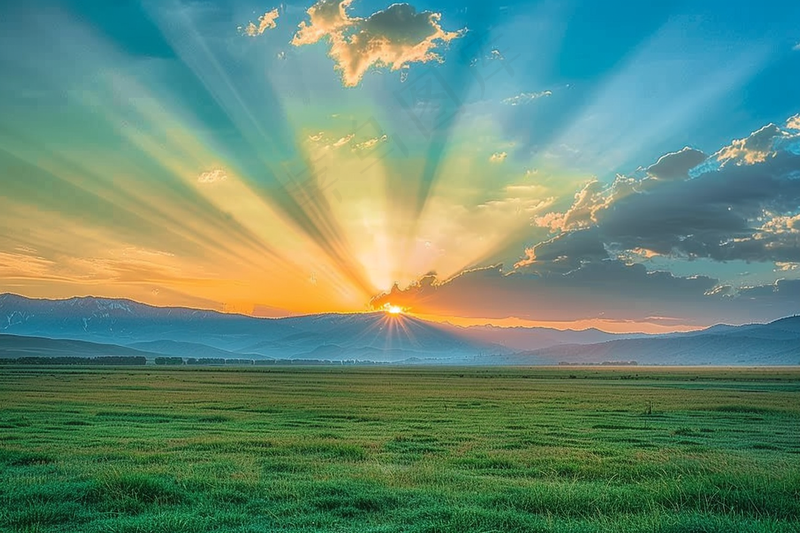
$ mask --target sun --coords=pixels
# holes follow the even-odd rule
[[[401,307],[396,305],[386,304],[384,307],[385,312],[392,315],[398,315],[403,314],[405,310]]]

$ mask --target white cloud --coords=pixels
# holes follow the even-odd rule
[[[732,163],[738,166],[745,165],[751,165],[764,162],[768,159],[776,157],[780,151],[785,150],[800,156],[800,134],[795,131],[786,131],[773,124],[769,124],[744,139],[735,140],[728,146],[716,153],[714,157],[720,166]],[[796,116],[787,120],[787,128],[794,130],[800,129],[800,119]],[[710,169],[698,167],[698,171],[705,171]]]
[[[440,25],[441,14],[427,11],[417,13],[414,7],[405,3],[397,3],[366,18],[350,17],[346,12],[353,0],[320,0],[307,10],[309,21],[301,23],[291,43],[295,46],[310,45],[327,38],[330,47],[329,56],[335,61],[335,68],[341,72],[344,87],[353,87],[358,85],[366,71],[373,67],[387,66],[393,71],[407,68],[409,64],[417,62],[442,61],[441,57],[432,51],[440,44],[445,44],[463,35],[463,31],[447,32]]]
[[[790,234],[788,233],[800,234],[800,214],[794,216],[786,215],[776,215],[769,213],[764,213],[764,215],[770,217],[767,221],[764,222],[760,229],[764,232],[776,234]]]
[[[523,92],[517,95],[502,100],[502,103],[505,104],[514,106],[527,104],[537,99],[551,96],[552,92],[548,90],[544,91],[538,92]]]
[[[508,154],[505,152],[499,152],[492,154],[490,157],[490,162],[497,163],[501,163],[505,161],[507,157]]]
[[[380,137],[373,138],[356,144],[353,149],[366,150],[371,148],[382,142],[386,141],[388,139],[388,135],[385,134]]]
[[[553,233],[570,231],[587,228],[597,223],[597,213],[608,206],[611,196],[607,187],[597,179],[592,179],[579,191],[575,194],[573,204],[568,211],[563,213],[555,212],[548,213],[534,219],[534,225],[547,228]]]
[[[215,169],[201,173],[198,177],[198,182],[204,184],[210,184],[226,180],[228,176],[226,174],[223,170],[219,169]]]
[[[355,137],[355,134],[350,134],[343,137],[341,138],[332,144],[333,149],[334,148],[338,148],[347,144]]]
[[[243,27],[241,26],[238,28],[240,32],[247,36],[254,37],[261,35],[268,29],[274,29],[277,25],[276,21],[279,17],[279,13],[277,7],[271,11],[268,11],[258,18],[258,25],[257,25],[251,21],[248,25]]]
[[[372,148],[379,144],[388,140],[388,135],[385,134],[381,136],[373,138],[359,139],[356,143],[356,133],[350,133],[340,137],[334,136],[330,136],[336,134],[328,134],[324,132],[319,132],[316,134],[307,136],[309,140],[324,149],[338,149],[350,144],[352,150],[367,150]]]
[[[779,129],[774,124],[770,124],[755,132],[745,139],[734,140],[730,146],[724,148],[715,154],[718,161],[723,164],[729,161],[733,161],[738,165],[745,164],[750,165],[764,162],[767,158],[775,155],[774,146],[775,137],[779,134]]]

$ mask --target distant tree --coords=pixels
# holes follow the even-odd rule
[[[138,366],[145,365],[147,361],[144,356],[110,356],[88,357],[53,357],[29,356],[27,357],[4,359],[0,359],[0,363],[4,364],[27,365],[53,365],[57,366],[80,365],[128,366]]]
[[[225,362],[228,365],[253,365],[254,361],[251,359],[226,359]]]
[[[178,366],[184,364],[182,357],[158,357],[154,359],[156,365],[161,365]]]

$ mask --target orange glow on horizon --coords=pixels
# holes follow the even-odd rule
[[[532,328],[536,327],[563,330],[582,330],[594,328],[609,333],[633,334],[637,333],[654,334],[662,334],[697,331],[714,324],[702,325],[678,324],[670,326],[647,322],[606,320],[598,319],[590,319],[571,321],[536,321],[521,319],[516,317],[498,318],[481,318],[433,315],[415,315],[420,319],[432,322],[445,323],[461,327],[478,326],[490,326],[506,328],[515,327],[521,327]]]

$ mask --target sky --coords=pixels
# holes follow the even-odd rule
[[[265,316],[382,310],[394,307],[421,317],[460,324],[530,325],[649,332],[685,330],[721,323],[763,322],[800,313],[800,16],[800,3],[776,0],[757,10],[746,2],[512,1],[507,2],[334,0],[287,2],[200,0],[43,0],[6,5],[0,32],[0,291],[52,299],[86,295],[127,298],[159,306],[185,306]]]

